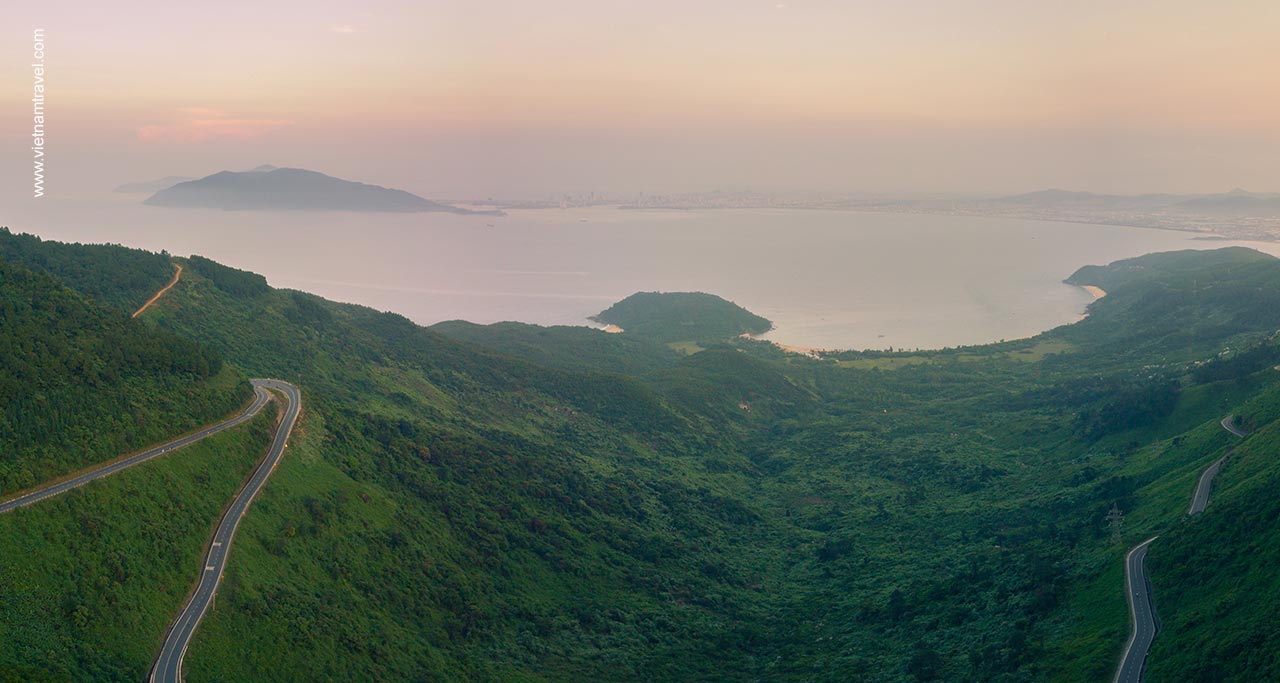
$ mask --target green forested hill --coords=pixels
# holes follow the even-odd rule
[[[1279,262],[1259,257],[1206,280],[1196,272],[1217,273],[1224,254],[1213,252],[1169,266],[1169,280],[1147,278],[1127,265],[1092,272],[1112,286],[1086,321],[1026,341],[915,354],[852,353],[816,360],[786,354],[723,330],[696,337],[707,349],[682,358],[660,351],[663,340],[519,326],[417,326],[402,317],[269,287],[249,275],[203,263],[146,316],[154,325],[209,346],[247,374],[286,378],[303,386],[307,407],[289,452],[241,529],[220,598],[186,657],[190,680],[769,681],[1088,681],[1106,679],[1123,643],[1126,618],[1118,567],[1128,545],[1177,524],[1198,471],[1231,443],[1216,420],[1275,387],[1269,287],[1280,278]],[[1127,514],[1120,542],[1113,543],[1104,520],[1114,505]]]
[[[1056,334],[1070,341],[1094,344],[1115,362],[1132,364],[1134,357],[1155,355],[1167,359],[1194,357],[1206,343],[1248,333],[1269,334],[1280,328],[1280,260],[1243,248],[1228,248],[1206,252],[1191,251],[1149,255],[1118,262],[1110,266],[1081,269],[1068,281],[1078,284],[1097,284],[1110,293],[1090,306],[1094,314],[1079,324],[1059,329]]]
[[[167,439],[228,414],[249,398],[249,386],[238,374],[223,368],[221,357],[211,349],[128,318],[126,314],[86,299],[49,276],[0,259],[0,493],[10,493],[94,462],[115,457]]]
[[[1186,250],[1156,253],[1122,260],[1104,266],[1096,265],[1083,266],[1065,280],[1068,284],[1097,286],[1109,292],[1118,287],[1153,281],[1169,284],[1193,284],[1207,273],[1215,274],[1215,278],[1228,275],[1232,269],[1246,266],[1272,263],[1274,258],[1255,250],[1242,247],[1229,247],[1210,251],[1198,250]]]
[[[771,322],[715,295],[699,292],[639,292],[621,300],[592,318],[598,322],[620,326],[627,334],[665,344],[680,341],[698,341],[728,339],[746,333],[754,334],[766,332],[773,326]]]
[[[171,280],[175,269],[168,255],[115,246],[71,244],[46,241],[30,234],[15,234],[0,226],[0,260],[53,275],[69,287],[91,298],[131,313]]]

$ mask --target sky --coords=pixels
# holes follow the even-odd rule
[[[909,196],[995,195],[1053,187],[1110,192],[1280,191],[1280,7],[1274,0],[1242,1],[774,0],[373,1],[74,2],[49,0],[6,7],[0,55],[0,201],[31,201],[32,31],[46,31],[47,192],[62,198],[107,191],[120,183],[273,164],[308,168],[438,198],[541,197],[565,193],[685,192],[718,189]]]

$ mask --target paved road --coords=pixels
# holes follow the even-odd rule
[[[1158,629],[1158,623],[1151,597],[1150,585],[1145,566],[1145,559],[1149,544],[1156,539],[1155,536],[1130,550],[1126,557],[1126,591],[1133,628],[1114,679],[1113,683],[1141,683],[1147,655]],[[1213,463],[1202,472],[1190,504],[1188,516],[1202,513],[1208,504],[1212,481],[1228,455],[1224,455]],[[1220,422],[1222,427],[1236,436],[1243,437],[1248,435],[1234,425],[1234,416],[1229,415]]]
[[[258,414],[269,398],[268,392],[261,386],[255,386],[255,398],[247,409],[238,416],[138,454],[109,463],[84,472],[60,482],[50,484],[7,500],[0,502],[0,514],[58,495],[172,451],[194,443],[219,432],[246,422]]]
[[[239,523],[254,497],[261,489],[282,455],[301,409],[300,391],[293,385],[282,381],[254,379],[253,383],[258,390],[270,389],[284,393],[288,406],[266,457],[234,500],[219,523],[206,558],[202,564],[200,577],[195,591],[168,631],[149,678],[150,683],[180,683],[182,676],[181,670],[186,649],[199,623],[210,606],[225,566],[232,541]]]
[[[1148,547],[1156,537],[1152,537],[1130,550],[1125,559],[1126,593],[1133,624],[1133,628],[1112,683],[1137,683],[1141,681],[1148,651],[1158,630],[1145,563]]]
[[[1203,512],[1208,503],[1211,486],[1212,481],[1227,456],[1224,455],[1213,463],[1201,474],[1188,511],[1187,515],[1195,515]]]
[[[1234,423],[1235,415],[1229,415],[1222,420],[1220,424],[1226,430],[1239,437],[1244,437],[1248,435],[1248,433],[1237,427]]]
[[[1201,474],[1187,515],[1194,515],[1203,512],[1208,503],[1212,480],[1213,480],[1227,456],[1225,455],[1212,464]],[[1220,422],[1222,427],[1238,437],[1244,437],[1249,434],[1234,425],[1234,415],[1229,415]]]

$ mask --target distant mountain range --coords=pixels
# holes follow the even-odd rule
[[[314,171],[295,168],[279,168],[267,165],[243,172],[223,171],[195,180],[180,182],[161,189],[143,202],[147,205],[194,208],[218,208],[228,210],[300,210],[390,212],[447,212],[461,214],[501,214],[496,211],[476,211],[431,201],[406,191],[340,179]]]
[[[1067,208],[1113,210],[1176,212],[1181,213],[1210,214],[1251,215],[1271,216],[1280,214],[1280,193],[1256,193],[1238,189],[1223,193],[1196,195],[1168,194],[1114,195],[1051,189],[1040,191],[986,200],[990,203],[1043,208]]]

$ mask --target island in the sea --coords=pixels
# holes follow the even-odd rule
[[[718,296],[700,292],[639,292],[620,301],[590,319],[620,329],[627,334],[666,344],[681,341],[716,340],[729,339],[745,334],[760,334],[772,330],[772,322]]]
[[[386,212],[447,212],[461,214],[502,215],[498,210],[474,210],[431,201],[406,191],[340,179],[310,170],[264,166],[248,171],[223,171],[196,180],[182,182],[157,192],[143,202],[147,205],[190,208],[215,208],[227,210],[296,210]]]

